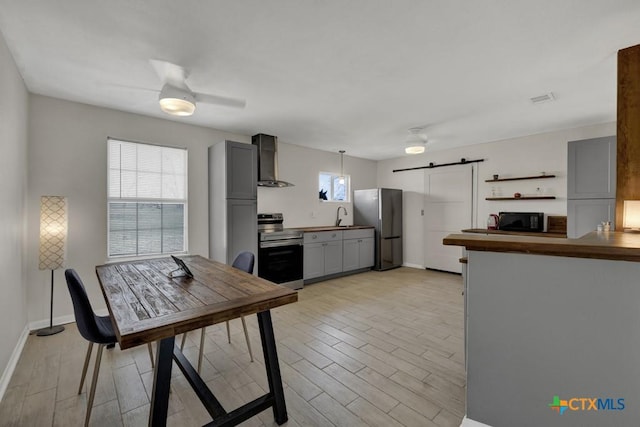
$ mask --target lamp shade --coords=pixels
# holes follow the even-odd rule
[[[41,196],[40,224],[40,238],[39,269],[44,270],[54,270],[63,267],[66,253],[67,221],[67,201],[66,197],[60,196]]]
[[[637,230],[640,229],[640,200],[624,200],[623,205],[623,229],[633,229]]]

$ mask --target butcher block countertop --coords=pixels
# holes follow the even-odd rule
[[[640,233],[608,232],[594,232],[577,239],[502,235],[494,234],[489,235],[473,234],[452,234],[443,239],[443,245],[462,246],[468,250],[481,251],[518,253],[570,257],[618,260],[640,262]]]
[[[565,238],[567,237],[566,233],[544,232],[535,232],[513,231],[509,231],[493,229],[487,229],[476,228],[472,229],[465,229],[461,231],[464,233],[491,234],[513,235],[545,237]]]
[[[321,226],[299,227],[293,227],[292,229],[300,230],[304,232],[312,232],[333,231],[363,229],[368,229],[375,228],[372,226],[348,225],[350,226]]]

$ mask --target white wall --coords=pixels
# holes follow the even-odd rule
[[[258,212],[283,212],[286,227],[314,226],[323,225],[334,225],[336,217],[336,211],[339,206],[344,206],[348,212],[346,218],[341,211],[342,225],[353,225],[353,215],[352,202],[344,203],[320,201],[318,197],[318,172],[329,172],[340,173],[340,153],[334,153],[307,148],[278,141],[279,179],[295,184],[295,187],[279,188],[258,187]],[[377,163],[373,161],[351,157],[344,154],[344,173],[351,176],[351,197],[355,189],[376,188]]]
[[[475,164],[476,198],[474,208],[474,227],[485,228],[487,215],[501,211],[526,211],[543,212],[547,215],[566,215],[567,209],[566,189],[567,157],[567,141],[577,140],[612,135],[616,133],[616,123],[603,124],[559,131],[440,151],[426,151],[423,155],[407,156],[378,162],[378,186],[405,189],[405,235],[404,244],[405,264],[416,266],[424,266],[424,254],[419,201],[424,191],[424,171],[392,172],[396,169],[425,166],[432,162],[436,164],[456,162],[463,158],[468,160],[483,159],[485,161]],[[539,185],[544,194],[556,196],[556,200],[508,201],[487,201],[493,187],[504,196],[512,196],[516,191],[525,195],[534,193]],[[484,182],[495,174],[505,177],[537,175],[541,173],[555,174],[557,178],[493,183]]]
[[[106,234],[107,210],[106,200],[107,150],[106,140],[108,136],[129,140],[165,145],[187,147],[189,152],[189,252],[208,256],[208,180],[207,147],[226,139],[249,143],[251,136],[231,134],[215,130],[36,95],[30,95],[29,140],[29,196],[27,252],[27,301],[29,322],[42,322],[48,318],[50,272],[37,270],[38,245],[39,197],[43,195],[65,195],[69,201],[69,229],[67,266],[77,270],[85,282],[91,300],[96,310],[106,307],[95,276],[94,266],[107,262]],[[257,209],[261,212],[283,212],[288,227],[333,224],[338,204],[318,202],[318,171],[340,172],[339,154],[310,149],[281,142],[279,146],[280,178],[295,183],[295,188],[259,188]],[[352,189],[376,187],[376,162],[344,156],[345,173],[352,174]],[[55,272],[54,316],[62,320],[71,320],[72,308],[62,270]],[[352,224],[351,204],[344,204],[350,212],[343,223]]]
[[[95,310],[106,307],[97,282],[94,267],[107,261],[107,206],[106,201],[107,179],[107,136],[129,140],[188,148],[189,186],[189,252],[208,256],[208,217],[207,146],[226,139],[248,142],[251,138],[205,128],[35,95],[30,95],[29,136],[28,236],[27,245],[27,292],[28,318],[31,323],[48,319],[50,272],[37,270],[38,245],[39,197],[43,195],[61,195],[69,197],[69,229],[67,266],[76,269],[83,279]],[[69,319],[73,312],[62,269],[55,272],[54,316]]]
[[[24,254],[25,221],[27,181],[27,135],[28,95],[25,86],[3,38],[0,34],[0,117],[0,141],[2,152],[0,159],[0,169],[2,176],[0,183],[0,252],[0,269],[3,273],[0,289],[0,354],[0,399],[8,380],[8,369],[12,359],[12,354],[18,343],[27,323],[27,308],[25,295],[26,258]]]

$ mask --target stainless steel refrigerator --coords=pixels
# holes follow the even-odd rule
[[[354,225],[369,225],[375,227],[375,270],[385,270],[401,266],[403,261],[402,222],[402,190],[396,189],[380,188],[354,191]]]

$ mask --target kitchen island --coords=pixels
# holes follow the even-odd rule
[[[445,238],[443,244],[466,247],[468,260],[466,301],[467,387],[467,414],[463,425],[518,426],[568,426],[636,425],[640,417],[640,235],[618,232],[594,233],[579,239],[497,235],[454,234]]]

